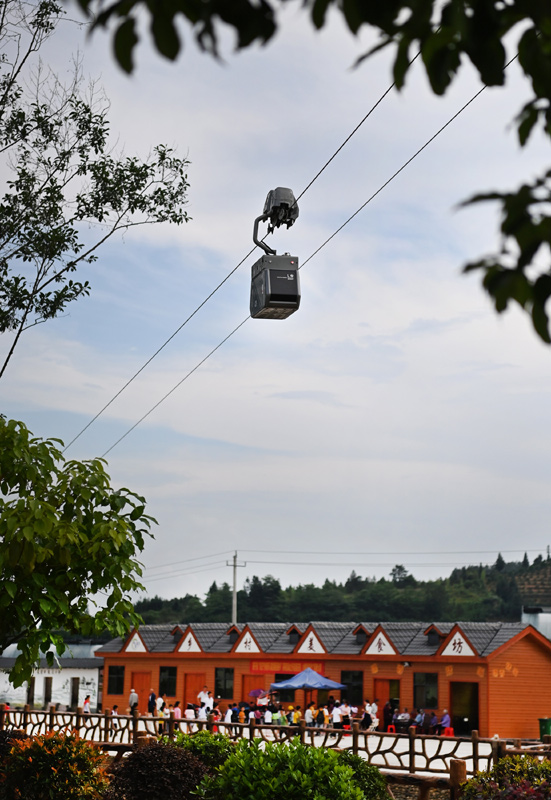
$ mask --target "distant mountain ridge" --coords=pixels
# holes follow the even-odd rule
[[[343,584],[327,579],[321,587],[309,583],[283,589],[277,579],[269,575],[262,579],[256,576],[246,581],[237,598],[239,620],[270,622],[319,620],[346,622],[351,619],[376,619],[392,622],[438,619],[444,621],[520,621],[522,606],[551,606],[551,559],[538,556],[531,565],[527,556],[520,562],[505,562],[500,553],[494,564],[456,568],[448,578],[419,582],[399,563],[393,568],[388,579],[363,578],[353,572]],[[232,592],[227,582],[219,586],[214,582],[203,599],[189,594],[179,598],[165,599],[158,596],[139,600],[134,606],[148,624],[157,624],[189,619],[199,622],[228,622],[231,618]]]

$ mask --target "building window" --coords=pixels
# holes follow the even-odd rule
[[[233,699],[234,687],[234,668],[215,668],[215,697],[223,699]]]
[[[173,667],[161,666],[159,674],[159,695],[165,694],[170,697],[174,697],[176,694],[177,667]]]
[[[340,682],[346,685],[347,689],[341,690],[341,697],[354,705],[361,705],[363,701],[363,671],[341,671],[341,677]]]
[[[295,699],[295,690],[289,689],[279,689],[278,692],[278,698],[279,702],[289,702],[293,703]],[[282,682],[294,677],[295,673],[276,673],[274,682],[277,683]]]
[[[108,684],[107,693],[110,695],[122,695],[124,691],[124,686],[125,666],[108,666]]]
[[[51,702],[52,696],[52,681],[53,681],[52,677],[44,677],[44,709],[48,710]]]
[[[71,680],[71,697],[70,706],[71,710],[76,710],[78,706],[79,700],[80,677],[72,677]]]
[[[438,708],[438,673],[414,673],[414,704],[416,708],[430,709],[434,709]]]
[[[31,678],[27,685],[27,699],[26,701],[29,706],[34,706],[35,686],[35,678],[31,676]]]

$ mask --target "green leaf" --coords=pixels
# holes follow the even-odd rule
[[[133,49],[139,40],[135,30],[135,20],[130,17],[125,20],[117,29],[114,36],[113,43],[115,57],[120,66],[126,73],[130,74],[133,69]]]
[[[154,16],[151,25],[151,31],[158,51],[169,60],[174,60],[177,56],[180,50],[180,41],[175,27],[173,14],[168,13],[166,5],[159,4],[157,12]]]
[[[136,521],[137,520],[143,515],[145,510],[145,506],[141,505],[142,506],[138,506],[133,509],[129,516],[132,521]]]

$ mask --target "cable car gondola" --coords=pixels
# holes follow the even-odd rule
[[[265,204],[263,214],[255,219],[253,234],[253,241],[266,252],[252,267],[251,278],[250,313],[252,318],[275,319],[285,319],[299,308],[301,300],[298,258],[289,254],[279,255],[262,240],[258,239],[258,222],[269,219],[268,234],[284,223],[289,228],[298,217],[299,211],[297,203],[291,190],[279,186],[268,193]]]

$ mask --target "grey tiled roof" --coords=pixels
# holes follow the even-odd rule
[[[528,626],[524,623],[482,622],[449,623],[405,622],[382,622],[380,626],[401,656],[430,656],[436,653],[441,643],[429,644],[426,632],[432,624],[446,637],[457,624],[465,634],[479,655],[486,656],[504,644]],[[329,654],[358,655],[364,646],[359,644],[352,632],[361,624],[371,635],[380,623],[373,622],[312,622],[311,626]],[[247,625],[262,650],[265,654],[291,654],[297,645],[290,642],[287,632],[293,625],[303,634],[309,626],[304,623],[271,623],[252,622]],[[226,623],[190,623],[189,626],[204,652],[227,653],[234,647],[227,633],[232,626]],[[181,633],[171,634],[175,627],[174,623],[163,625],[144,625],[138,630],[149,652],[173,652],[181,638]],[[99,655],[120,652],[125,640],[118,638],[109,642],[95,652]],[[247,624],[241,623],[235,628],[242,633]],[[180,623],[181,630],[185,630],[189,625]]]
[[[458,623],[460,627],[469,639],[480,655],[487,655],[506,643],[509,639],[516,635],[526,627],[525,623],[467,623]]]
[[[233,646],[227,633],[228,629],[232,626],[226,623],[198,623],[194,624],[189,624],[199,644],[205,652],[229,652]],[[239,630],[243,629],[244,625],[236,625]]]
[[[249,629],[263,651],[268,652],[271,646],[279,639],[283,638],[290,625],[289,623],[262,623],[254,622],[248,624]]]
[[[43,657],[35,668],[46,669],[101,669],[103,664],[103,658],[91,657],[93,658],[56,658],[52,666],[48,665],[47,660]],[[14,666],[16,659],[11,657],[0,658],[0,669],[8,669]]]

